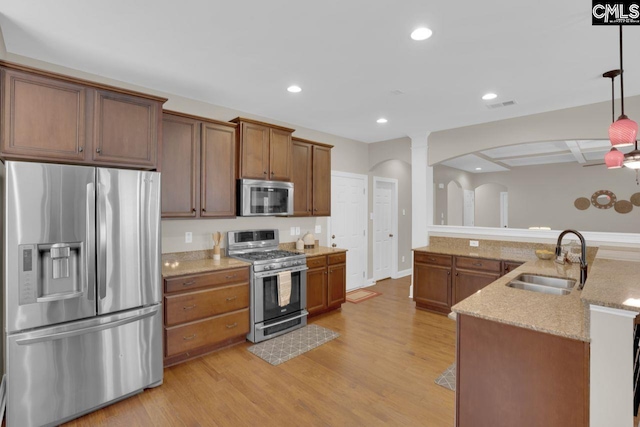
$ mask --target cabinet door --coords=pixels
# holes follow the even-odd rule
[[[268,127],[250,123],[241,122],[241,126],[240,133],[241,137],[240,142],[240,167],[239,174],[240,178],[259,179],[268,179],[269,157],[269,129]]]
[[[503,267],[502,272],[503,270],[503,275],[508,273],[517,268],[523,264],[522,262],[508,261],[503,261]]]
[[[429,308],[446,313],[450,312],[451,302],[451,271],[450,267],[446,267],[419,263],[414,263],[414,300],[418,303],[426,305]]]
[[[331,216],[331,149],[327,147],[317,146],[313,146],[313,215],[318,216]]]
[[[199,216],[198,208],[199,204],[199,190],[200,122],[192,119],[164,114],[163,119],[162,152],[162,217],[195,217]]]
[[[307,269],[307,309],[310,315],[324,311],[327,307],[327,269],[325,268]]]
[[[457,270],[455,276],[453,295],[453,301],[452,306],[477,292],[500,277],[500,273],[495,273],[461,270]]]
[[[291,132],[279,130],[280,129],[270,129],[270,138],[269,165],[270,173],[268,179],[272,180],[287,181],[291,181],[291,151],[292,149]]]
[[[328,271],[328,277],[327,290],[328,294],[327,299],[327,304],[329,308],[334,307],[338,307],[346,301],[346,264],[340,264],[336,265],[330,265],[327,267]]]
[[[235,128],[211,123],[204,122],[202,126],[201,173],[201,217],[228,217],[235,216],[235,144]]]
[[[294,216],[312,216],[312,145],[299,141],[292,141],[292,181],[294,185]]]
[[[93,161],[101,163],[155,169],[156,165],[156,157],[159,129],[161,125],[160,119],[161,105],[158,101],[97,89],[95,97],[93,155]]]
[[[17,157],[48,160],[50,159],[76,161],[84,161],[87,138],[86,130],[87,122],[86,104],[87,89],[82,86],[53,79],[10,70],[2,70],[3,109],[2,114],[2,152],[5,157]]]

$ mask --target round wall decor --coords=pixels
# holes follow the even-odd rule
[[[581,198],[577,198],[574,202],[574,206],[579,210],[584,210],[588,209],[591,204],[590,200],[588,198],[584,197],[579,197]]]
[[[640,206],[640,192],[636,193],[635,193],[630,197],[630,201],[633,205],[637,206]]]
[[[614,208],[616,212],[623,214],[625,214],[631,212],[633,208],[633,206],[631,202],[626,200],[620,200],[616,202],[615,203]]]
[[[614,206],[617,199],[615,194],[608,190],[600,190],[593,193],[591,197],[591,202],[596,208],[603,209],[609,209]]]

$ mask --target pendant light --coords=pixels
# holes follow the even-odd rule
[[[619,147],[633,145],[636,139],[638,128],[638,124],[634,121],[628,118],[624,113],[624,93],[623,76],[624,72],[623,65],[623,48],[622,25],[619,25],[620,62],[621,114],[617,120],[609,127],[609,137],[611,144],[615,147]]]
[[[605,156],[604,160],[606,165],[608,169],[613,169],[622,168],[624,159],[624,154],[621,152],[614,146]],[[616,69],[604,73],[602,77],[611,78],[612,106],[612,123],[615,123],[615,114],[614,91],[614,81],[617,76],[620,75],[620,70]]]

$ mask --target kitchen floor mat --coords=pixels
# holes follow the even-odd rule
[[[361,289],[357,289],[346,294],[346,301],[353,303],[359,303],[368,299],[373,298],[382,294],[377,292]]]
[[[278,365],[338,337],[339,334],[331,330],[315,325],[308,325],[304,327],[283,335],[252,346],[248,348],[250,352],[273,365]]]
[[[445,370],[435,381],[435,383],[450,390],[455,391],[456,387],[456,366],[455,362]]]

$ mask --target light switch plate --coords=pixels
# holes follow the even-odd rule
[[[185,232],[185,243],[192,243],[192,232]]]
[[[290,234],[291,236],[295,236],[296,234],[296,229],[295,227],[291,227],[290,230]]]
[[[316,224],[314,233],[318,234],[322,232],[322,228],[321,225],[317,225]]]
[[[470,242],[469,243],[471,247],[479,247],[479,241],[475,240],[470,240]]]
[[[295,227],[295,235],[297,235],[297,236],[301,234],[301,232],[300,227]]]

